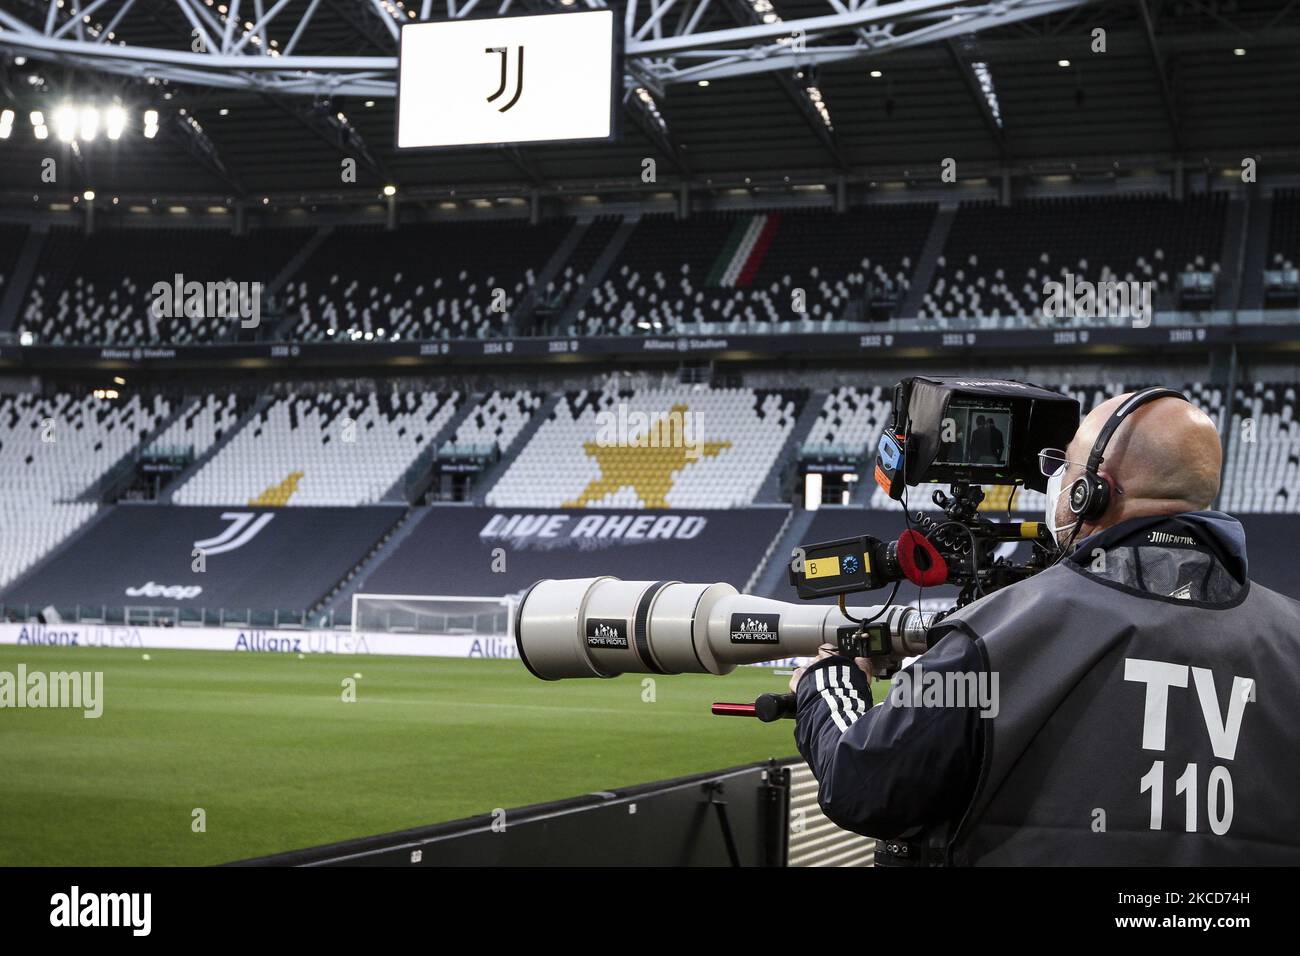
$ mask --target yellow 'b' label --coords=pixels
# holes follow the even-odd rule
[[[838,556],[829,556],[805,561],[805,577],[809,579],[830,576],[839,576],[840,572],[840,560]]]

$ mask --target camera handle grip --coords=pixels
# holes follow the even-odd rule
[[[771,722],[781,719],[794,719],[797,707],[797,699],[795,693],[777,694],[767,693],[759,696],[753,704],[727,703],[713,703],[711,713],[716,716],[735,716],[754,717],[764,722]]]

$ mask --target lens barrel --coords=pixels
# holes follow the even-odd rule
[[[524,596],[516,610],[515,637],[521,660],[533,675],[546,680],[580,677],[613,677],[623,673],[671,674],[684,673],[728,674],[741,664],[815,655],[823,643],[836,644],[842,628],[855,627],[834,605],[787,603],[739,593],[727,583],[702,584],[673,581],[623,581],[609,576],[577,579],[537,581]],[[909,607],[890,607],[879,619],[889,626],[891,646],[907,654],[924,652],[925,629],[919,614]],[[854,617],[873,617],[881,608],[849,608]]]

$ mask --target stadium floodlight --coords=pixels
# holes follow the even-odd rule
[[[98,109],[92,106],[86,106],[81,109],[79,121],[79,135],[82,140],[89,142],[93,141],[97,136],[100,124],[100,115]]]
[[[92,202],[95,198],[95,193],[92,189],[88,189],[83,192],[83,198],[88,202]]]
[[[105,112],[105,131],[109,140],[117,141],[121,136],[127,122],[127,112],[120,104],[112,104]]]
[[[71,104],[63,104],[56,109],[53,115],[55,131],[60,141],[70,143],[76,139],[78,126],[78,117],[77,110]]]
[[[622,74],[617,41],[623,21],[608,8],[575,12],[410,23],[401,27],[398,71],[396,148],[425,149],[478,145],[612,139],[619,97],[615,92]]]
[[[8,139],[12,131],[15,114],[12,109],[6,109],[0,112],[0,139]]]
[[[391,197],[395,195],[397,191],[396,187],[390,184],[383,187],[383,195],[387,197]]]
[[[148,139],[153,139],[157,134],[159,127],[159,112],[153,108],[145,111],[143,115],[144,127],[144,136]]]

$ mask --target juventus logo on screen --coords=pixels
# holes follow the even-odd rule
[[[425,149],[473,145],[608,140],[613,136],[616,98],[622,95],[623,70],[615,39],[623,21],[610,8],[572,12],[406,23],[400,33],[397,134],[398,149]]]
[[[489,104],[502,96],[506,89],[508,76],[508,47],[493,47],[485,49],[485,53],[498,53],[501,57],[500,86],[494,93],[486,98]],[[524,47],[522,43],[518,48],[516,74],[516,84],[513,96],[504,106],[498,107],[498,112],[504,113],[511,109],[519,99],[523,90],[524,64]]]

